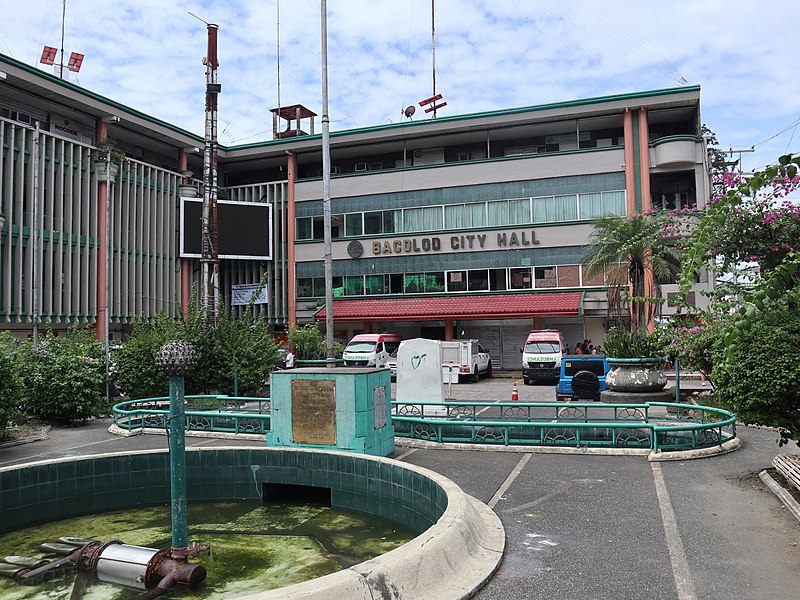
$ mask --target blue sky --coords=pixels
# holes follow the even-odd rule
[[[449,105],[438,114],[453,115],[692,84],[702,85],[702,119],[717,135],[722,148],[757,148],[743,157],[745,171],[762,167],[786,152],[800,152],[800,81],[793,73],[796,54],[796,3],[782,0],[745,1],[557,0],[436,0],[437,87]],[[320,4],[318,0],[280,0],[280,24],[275,0],[173,0],[67,0],[64,50],[86,54],[81,72],[71,80],[88,89],[202,135],[205,74],[206,26],[191,14],[219,25],[220,141],[225,145],[271,139],[271,108],[278,106],[277,39],[280,30],[280,104],[300,103],[321,114],[320,67]],[[330,114],[332,130],[399,122],[403,108],[432,94],[431,0],[328,0]],[[60,47],[62,0],[29,0],[22,11],[14,0],[1,0],[0,52],[32,65],[37,63],[44,45]],[[426,118],[419,109],[414,119]]]

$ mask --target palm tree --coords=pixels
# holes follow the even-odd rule
[[[628,289],[630,324],[630,332],[639,332],[651,329],[662,302],[660,282],[677,274],[680,268],[681,250],[668,238],[663,235],[665,221],[668,217],[662,213],[639,214],[628,217],[609,215],[595,219],[594,228],[583,262],[588,278],[602,275],[608,290],[609,313],[621,314],[624,298],[622,291]]]

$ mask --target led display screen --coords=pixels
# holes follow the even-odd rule
[[[272,259],[272,205],[264,203],[225,201],[217,201],[218,229],[218,254],[221,259],[263,260]],[[182,198],[181,207],[180,256],[190,258],[200,258],[202,254],[202,200]]]

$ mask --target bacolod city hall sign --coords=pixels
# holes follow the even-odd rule
[[[532,229],[525,229],[485,233],[446,235],[420,236],[379,240],[365,243],[367,252],[373,256],[401,255],[478,250],[517,249],[538,245],[540,243]]]

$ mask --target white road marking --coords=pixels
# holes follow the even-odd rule
[[[533,454],[526,453],[520,460],[512,471],[487,504],[490,509],[494,509],[495,506],[525,466]]]
[[[406,457],[413,453],[418,449],[416,448],[412,448],[403,453],[394,459],[399,461],[404,459]]]
[[[655,486],[661,514],[677,592],[679,600],[697,600],[697,596],[684,546],[677,527],[677,523],[661,467],[658,463],[652,462],[651,466],[653,471]]]

